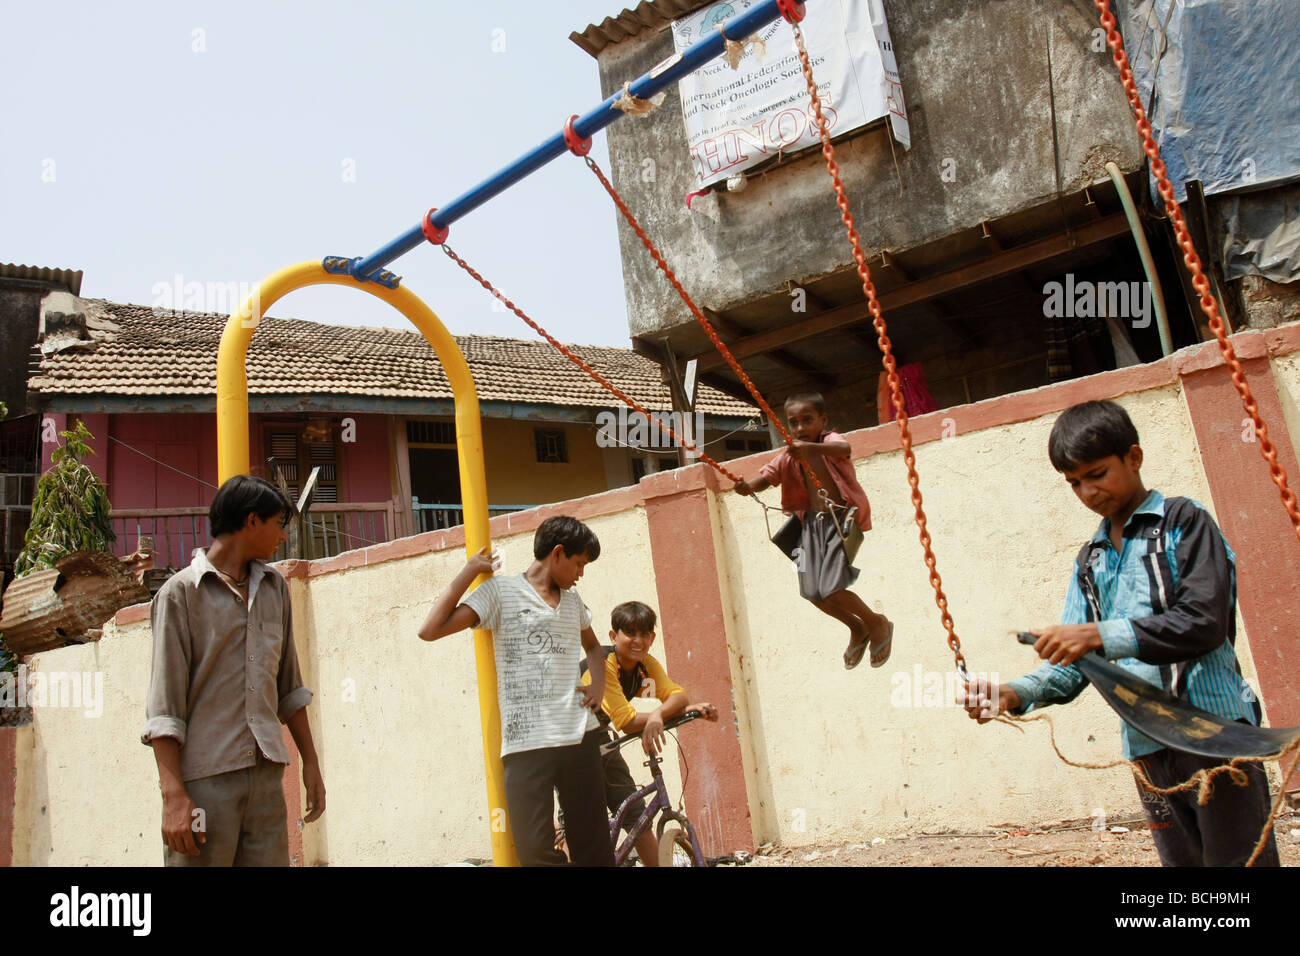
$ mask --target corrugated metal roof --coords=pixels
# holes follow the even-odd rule
[[[83,271],[0,263],[0,283],[7,279],[18,280],[50,285],[65,289],[75,295],[79,295],[83,275]]]
[[[571,41],[595,58],[607,46],[635,36],[646,29],[654,28],[708,5],[712,0],[643,0],[635,8],[625,9],[615,17],[607,17],[599,25],[591,24],[582,33],[574,32],[570,34]]]

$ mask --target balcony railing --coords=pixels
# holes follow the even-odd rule
[[[463,506],[459,505],[435,503],[421,503],[418,498],[413,498],[413,507],[416,533],[418,533],[455,527],[463,524]],[[489,517],[526,510],[537,506],[533,505],[521,505],[489,504]]]
[[[122,557],[138,550],[141,537],[152,538],[155,555],[155,567],[181,569],[189,565],[194,548],[211,545],[206,506],[150,509],[115,509],[110,513],[113,529],[117,536],[113,552]],[[322,558],[392,540],[395,535],[396,519],[393,502],[364,502],[360,503],[316,503],[310,508],[302,527],[304,558]],[[425,503],[412,499],[415,533],[456,527],[463,524],[463,506],[453,504]],[[490,517],[525,510],[536,505],[489,504]],[[276,555],[277,560],[289,557],[289,549],[285,544]]]
[[[302,527],[303,543],[302,557],[312,559],[328,557],[392,540],[395,526],[392,501],[369,503],[322,503],[312,505],[304,519]],[[289,556],[286,543],[277,554],[277,560]]]
[[[188,565],[195,547],[206,547],[211,543],[205,506],[155,509],[114,509],[110,514],[114,532],[118,535],[113,552],[123,557],[139,549],[140,537],[152,538],[155,552],[155,567],[180,569]],[[305,516],[302,527],[304,558],[321,558],[391,540],[395,525],[392,502],[365,502],[361,503],[315,503]],[[276,560],[289,557],[286,544],[277,553]]]
[[[151,538],[153,542],[155,567],[181,569],[189,564],[190,556],[195,548],[208,546],[212,541],[208,532],[207,507],[181,507],[154,509],[112,509],[110,516],[113,530],[117,536],[113,551],[120,558],[139,550],[141,538]]]

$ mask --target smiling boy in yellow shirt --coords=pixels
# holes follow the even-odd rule
[[[655,639],[656,614],[650,607],[641,602],[631,601],[619,605],[612,611],[610,636],[614,647],[607,648],[605,680],[601,719],[621,733],[641,732],[644,752],[658,754],[664,745],[664,721],[686,712],[698,712],[711,721],[717,721],[717,712],[710,703],[691,704],[686,691],[670,679],[662,665],[648,653]],[[616,750],[604,755],[603,766],[607,806],[612,814],[638,789],[620,752]],[[645,866],[658,866],[658,842],[648,828],[636,842],[638,856]],[[624,818],[624,829],[629,830],[646,808],[642,799],[633,804]],[[651,712],[639,712],[631,702],[634,697],[658,699],[661,705]],[[586,672],[581,677],[584,685],[590,682],[592,676]]]

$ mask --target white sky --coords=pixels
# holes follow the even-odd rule
[[[624,9],[625,0],[499,0],[349,3],[335,2],[3,2],[0,17],[0,79],[6,102],[0,155],[0,261],[85,271],[82,296],[156,305],[158,286],[177,282],[252,284],[285,265],[332,255],[367,255],[416,224],[427,208],[446,204],[557,131],[570,114],[586,112],[601,100],[596,63],[567,36]],[[564,155],[452,226],[451,245],[545,327],[566,342],[629,345],[614,208],[582,161]],[[491,309],[492,299],[438,251],[426,243],[389,266],[456,332],[533,337],[517,317]],[[405,327],[405,318],[375,299],[346,289],[326,287],[292,293],[269,310],[271,314],[334,323]],[[605,135],[600,132],[591,155],[608,169]],[[345,182],[345,161],[354,161],[355,182]]]

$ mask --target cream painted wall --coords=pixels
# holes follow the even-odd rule
[[[151,633],[147,620],[120,628],[109,622],[99,642],[40,653],[27,661],[31,672],[101,675],[103,693],[102,706],[78,707],[33,707],[33,722],[18,739],[14,865],[100,866],[161,865],[163,857],[158,777],[152,749],[140,743],[150,671]]]
[[[1273,360],[1272,365],[1275,383],[1283,409],[1293,447],[1300,450],[1300,353],[1293,353]]]
[[[735,604],[735,646],[746,699],[759,788],[750,794],[761,837],[792,844],[861,839],[923,829],[971,830],[996,824],[1123,814],[1137,810],[1137,793],[1127,770],[1089,771],[1068,768],[1055,757],[1042,722],[1019,732],[1003,725],[977,725],[949,703],[952,661],[924,565],[900,452],[857,461],[857,475],[872,499],[874,530],[868,534],[858,561],[863,572],[854,590],[896,623],[893,657],[885,667],[844,672],[840,658],[848,639],[845,627],[799,598],[794,568],[766,539],[761,511],[735,494],[719,499],[732,542],[725,568]],[[1008,632],[1058,621],[1072,559],[1097,522],[1050,467],[1044,452],[1053,417],[961,435],[918,448],[918,465],[937,564],[970,668],[1008,680],[1034,668],[1037,659]],[[1173,386],[1122,398],[1144,440],[1147,486],[1211,502],[1180,391]],[[1119,756],[1118,720],[1096,694],[1085,694],[1073,706],[1052,709],[1062,749],[1075,760],[1100,763]]]

